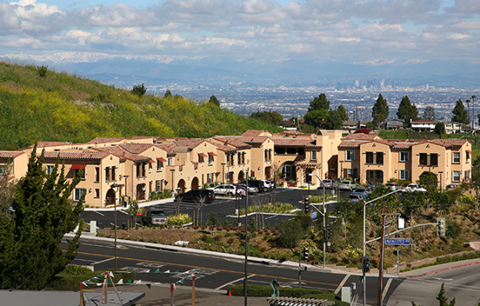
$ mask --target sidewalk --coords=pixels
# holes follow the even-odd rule
[[[150,288],[145,284],[140,284],[138,285],[129,285],[117,286],[117,290],[120,292],[141,292],[145,293],[145,297],[140,300],[136,305],[139,306],[158,306],[171,305],[171,294],[169,285],[159,284],[151,284]],[[244,296],[227,296],[227,289],[218,291],[211,289],[202,289],[196,288],[195,293],[195,305],[205,306],[224,305],[244,305]],[[176,286],[176,290],[174,292],[174,306],[192,306],[192,287],[184,286]],[[267,297],[248,297],[248,305],[253,306],[268,306]],[[109,288],[108,295],[111,296],[115,295],[113,288]],[[101,287],[94,290],[97,291],[101,291]]]
[[[412,278],[416,278],[425,276],[438,273],[449,270],[469,266],[480,264],[480,259],[479,258],[475,259],[465,260],[463,261],[451,262],[443,264],[431,266],[406,272],[401,272],[400,275],[401,277]]]

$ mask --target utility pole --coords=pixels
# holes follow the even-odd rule
[[[384,241],[385,221],[386,207],[384,203],[382,206],[382,228],[380,246],[380,262],[379,273],[378,292],[377,306],[382,306],[382,297],[383,277],[384,256]]]

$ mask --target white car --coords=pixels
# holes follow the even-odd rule
[[[266,180],[261,180],[263,183],[265,188],[269,190],[273,188],[273,186],[270,181]]]
[[[408,185],[407,186],[404,191],[405,192],[426,192],[427,190],[425,188],[421,187],[418,184],[412,183]]]
[[[213,188],[208,188],[212,190],[213,190],[216,195],[229,196],[231,197],[238,193],[237,196],[242,196],[242,193],[239,191],[238,190],[236,186],[232,184],[221,184]]]

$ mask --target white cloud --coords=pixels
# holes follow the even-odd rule
[[[459,40],[468,38],[471,36],[467,35],[458,33],[455,33],[448,36],[449,39]]]

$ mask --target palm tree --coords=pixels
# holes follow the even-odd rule
[[[474,116],[475,113],[474,108],[474,101],[476,97],[476,95],[472,95],[471,97],[472,101],[472,105],[473,109],[472,110],[473,114],[473,118],[475,119]],[[475,129],[475,123],[473,123],[473,129]]]
[[[469,105],[470,101],[471,100],[467,99],[466,100],[468,111],[468,119],[470,122],[470,110]],[[473,130],[473,128],[470,129]]]

